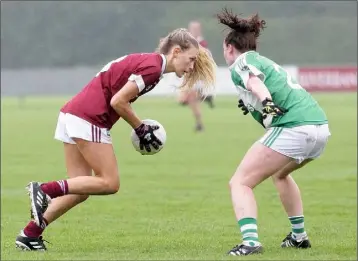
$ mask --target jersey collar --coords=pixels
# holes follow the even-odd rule
[[[237,64],[238,60],[245,56],[246,54],[251,53],[256,51],[250,50],[252,51],[248,51],[241,54],[235,59],[234,63],[230,66],[229,67],[230,70],[232,70],[235,66]]]

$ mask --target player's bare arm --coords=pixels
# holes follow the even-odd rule
[[[131,100],[137,96],[139,92],[139,90],[136,83],[132,81],[128,81],[112,98],[110,104],[111,106],[118,114],[121,117],[134,129],[138,128],[142,123],[142,122],[135,113],[131,106],[130,105],[130,100]]]
[[[160,128],[157,126],[150,126],[143,123],[138,117],[130,105],[130,101],[136,97],[139,93],[139,89],[136,82],[132,81],[128,81],[111,99],[110,104],[113,108],[126,122],[132,126],[138,136],[140,140],[140,150],[144,149],[150,154],[151,150],[150,146],[151,144],[157,151],[162,144],[162,143],[154,134],[155,129],[156,130]]]
[[[266,98],[272,100],[271,94],[263,82],[256,76],[252,74],[250,74],[247,84],[247,89],[253,93],[253,94],[259,98],[262,103]]]
[[[263,106],[263,113],[262,115],[264,120],[268,115],[277,116],[282,116],[285,112],[286,114],[287,110],[276,105],[274,103],[272,100],[272,97],[268,89],[262,81],[256,76],[252,74],[250,74],[247,85],[248,90],[252,91],[253,94],[257,97],[258,97],[261,102]]]

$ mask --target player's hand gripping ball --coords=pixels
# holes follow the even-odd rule
[[[137,151],[143,155],[153,155],[159,152],[163,148],[166,141],[166,132],[163,126],[159,122],[150,119],[146,119],[142,121],[144,125],[140,127],[136,130],[133,129],[131,133],[131,140],[134,147],[136,151]]]

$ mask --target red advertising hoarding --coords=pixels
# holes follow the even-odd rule
[[[298,67],[298,73],[299,83],[306,89],[311,92],[321,91],[328,92],[326,91],[339,92],[352,92],[357,91],[357,67]]]

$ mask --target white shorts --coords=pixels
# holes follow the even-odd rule
[[[111,144],[112,141],[109,130],[106,128],[100,128],[90,123],[85,120],[71,114],[67,113],[60,112],[58,119],[57,125],[54,138],[65,143],[76,144],[76,142],[71,138],[79,138],[87,141],[99,143],[104,143]]]
[[[279,127],[272,127],[268,129],[266,133],[259,141],[259,142],[268,147],[282,154],[295,159],[298,164],[302,162],[307,159],[313,159],[317,158],[322,154],[325,147],[331,134],[327,123],[322,125],[307,125],[299,126],[291,128]]]

